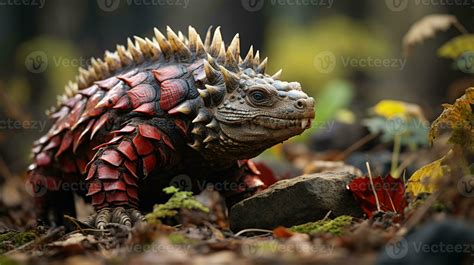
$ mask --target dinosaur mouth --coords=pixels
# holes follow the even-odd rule
[[[285,119],[267,116],[257,116],[252,119],[251,123],[260,126],[271,129],[289,129],[291,128],[304,130],[310,128],[312,124],[313,117],[307,117],[291,119]]]

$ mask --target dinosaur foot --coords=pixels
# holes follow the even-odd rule
[[[114,223],[123,225],[131,227],[137,223],[144,222],[145,220],[144,216],[140,212],[139,210],[133,208],[127,209],[123,207],[114,207],[112,208],[102,208],[96,213],[88,217],[84,222],[89,225],[101,229],[106,229],[107,225]]]

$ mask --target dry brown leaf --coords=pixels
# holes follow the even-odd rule
[[[426,39],[433,38],[437,32],[441,31],[445,31],[454,25],[460,25],[456,17],[452,15],[438,14],[434,14],[426,16],[414,23],[406,34],[403,38],[403,47],[405,56],[409,55],[411,50],[415,45],[420,44],[426,40]]]

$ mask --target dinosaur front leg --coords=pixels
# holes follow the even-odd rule
[[[87,223],[103,230],[109,223],[117,223],[130,226],[145,219],[137,209],[139,205],[138,192],[138,180],[147,176],[153,171],[166,164],[169,153],[173,151],[170,139],[160,130],[152,124],[144,123],[130,124],[115,132],[115,137],[109,142],[97,147],[98,151],[88,166],[88,174],[86,180],[89,186],[87,196],[90,196],[97,213],[87,219]]]

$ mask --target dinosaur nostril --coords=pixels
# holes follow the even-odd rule
[[[306,107],[306,100],[304,99],[298,99],[295,104],[295,107],[299,109],[302,109]]]

